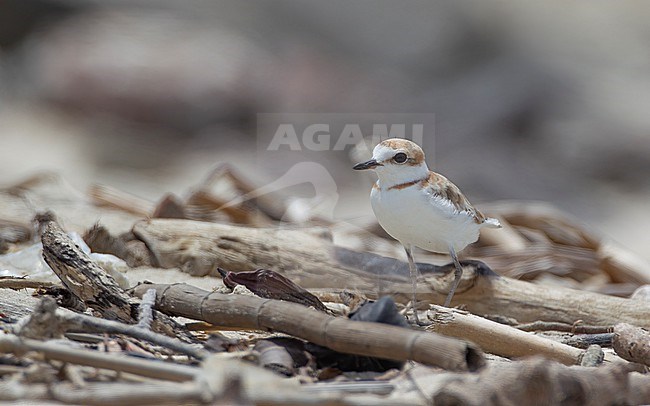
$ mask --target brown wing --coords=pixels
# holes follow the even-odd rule
[[[456,185],[443,176],[434,172],[430,172],[429,178],[422,183],[428,182],[433,191],[434,194],[450,201],[459,212],[465,212],[471,215],[477,224],[481,224],[485,222],[486,218],[481,212],[472,206],[472,205]]]

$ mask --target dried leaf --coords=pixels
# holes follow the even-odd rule
[[[289,301],[313,307],[319,311],[329,312],[325,305],[315,296],[289,279],[276,272],[269,270],[261,269],[251,272],[231,272],[218,268],[219,273],[221,274],[225,285],[231,289],[238,285],[242,285],[260,297]]]

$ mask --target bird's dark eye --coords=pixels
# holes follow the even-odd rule
[[[404,153],[400,152],[396,154],[395,155],[393,158],[394,162],[401,164],[406,162],[407,160],[407,155]]]

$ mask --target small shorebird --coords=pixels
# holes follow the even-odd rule
[[[374,148],[372,159],[354,166],[355,170],[373,169],[379,176],[371,191],[371,204],[379,223],[387,233],[399,241],[404,247],[408,260],[413,292],[413,299],[412,303],[415,320],[419,324],[416,307],[417,268],[413,256],[413,247],[418,247],[428,251],[439,253],[449,253],[453,260],[455,267],[454,280],[443,306],[448,307],[462,276],[462,269],[456,254],[478,238],[481,227],[500,228],[501,226],[497,219],[486,217],[472,205],[456,186],[443,176],[428,169],[423,150],[416,144],[408,140],[394,138],[385,140]]]

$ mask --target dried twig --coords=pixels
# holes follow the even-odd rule
[[[574,347],[581,348],[585,349],[592,345],[607,346],[611,346],[614,333],[598,333],[600,334],[595,334],[577,335],[566,338],[562,340],[563,343]]]
[[[7,353],[22,354],[28,351],[34,351],[42,353],[46,358],[83,365],[131,373],[152,378],[182,382],[193,379],[198,369],[193,367],[131,357],[119,357],[114,354],[106,354],[100,352],[65,346],[49,342],[43,342],[31,339],[22,339],[15,335],[0,335],[0,353]]]
[[[31,338],[55,338],[68,331],[77,331],[114,334],[122,334],[149,342],[198,359],[204,359],[209,353],[195,345],[185,343],[177,339],[148,330],[137,325],[131,325],[76,313],[66,309],[57,308],[53,299],[45,297],[24,325],[20,325],[15,329],[20,336]]]
[[[163,285],[145,285],[137,286],[134,290],[136,295],[141,295],[153,287],[158,292],[156,304],[157,309],[175,315],[206,321],[219,326],[235,326],[245,329],[273,330],[286,333],[341,352],[398,360],[410,359],[426,364],[453,370],[476,370],[484,364],[482,353],[473,344],[429,333],[377,323],[357,322],[342,318],[337,318],[295,303],[260,298],[252,296],[210,292],[185,284]]]
[[[120,334],[126,335],[168,348],[179,353],[188,355],[200,360],[206,357],[208,353],[198,347],[164,335],[159,334],[135,325],[131,325],[89,316],[58,308],[53,298],[45,297],[35,309],[34,313],[24,323],[20,323],[13,329],[22,337],[43,339],[56,338],[69,331],[79,331],[99,333]]]
[[[57,285],[51,282],[42,281],[38,281],[22,278],[0,278],[0,289],[6,288],[7,289],[13,289],[15,290],[32,288],[30,289],[37,289],[45,287],[51,287]]]
[[[613,331],[613,326],[597,326],[577,324],[576,323],[572,324],[556,322],[535,321],[531,323],[521,324],[514,326],[519,330],[532,332],[533,331],[547,331],[570,332],[573,334],[594,334],[607,333]]]

